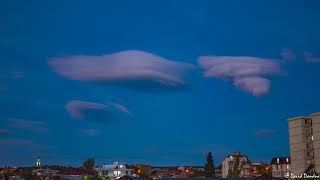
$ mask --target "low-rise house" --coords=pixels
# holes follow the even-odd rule
[[[120,164],[117,162],[114,163],[110,165],[104,165],[100,167],[97,167],[96,170],[97,171],[99,176],[107,177],[111,180],[118,179],[123,176],[132,176],[133,174],[134,169],[130,169],[128,168],[124,165]]]
[[[274,157],[276,158],[272,158],[271,164],[272,168],[272,176],[275,177],[285,177],[285,174],[289,172],[290,172],[290,163],[291,165],[290,157]]]
[[[95,176],[97,174],[95,170],[94,169],[78,168],[68,168],[64,170],[63,177],[64,179],[73,180],[81,180],[86,176]]]
[[[139,177],[147,177],[151,175],[151,167],[150,165],[138,164],[136,166],[135,164],[134,171],[134,175],[138,176]]]
[[[181,167],[175,166],[171,166],[163,167],[165,166],[157,167],[153,166],[152,168],[151,177],[152,179],[156,179],[169,178],[169,177],[174,178],[179,178],[186,177],[190,172],[190,167],[182,166]]]
[[[222,165],[222,176],[223,178],[232,177],[237,177],[235,176],[242,177],[248,177],[250,173],[250,167],[248,166],[249,162],[249,160],[247,156],[243,155],[239,152],[235,152],[234,154],[228,156],[223,160]]]

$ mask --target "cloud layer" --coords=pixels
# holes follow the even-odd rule
[[[96,136],[98,133],[99,132],[95,129],[85,129],[87,130],[82,130],[82,134],[86,136]]]
[[[99,56],[76,56],[53,58],[49,61],[49,65],[59,74],[70,79],[96,83],[101,84],[108,84],[122,86],[132,89],[147,91],[157,91],[160,89],[171,89],[184,88],[188,84],[184,77],[185,73],[191,68],[193,68],[193,65],[187,63],[172,61],[150,53],[136,50],[128,50],[107,55]]]
[[[205,77],[222,79],[227,81],[231,80],[235,86],[244,90],[250,93],[255,96],[260,96],[265,95],[269,92],[270,86],[270,80],[266,79],[265,77],[278,74],[281,72],[280,66],[275,60],[263,58],[242,56],[238,57],[234,56],[203,56],[198,58],[198,63],[201,67],[205,69],[204,75]]]
[[[0,135],[7,135],[11,133],[8,129],[0,129]]]
[[[22,119],[10,118],[9,121],[10,122],[9,126],[16,129],[21,129],[38,133],[44,133],[48,131],[48,128],[47,128],[45,123],[40,121],[31,121]]]
[[[264,137],[273,135],[277,133],[277,131],[273,129],[262,129],[257,131],[256,131],[255,135],[258,137]]]
[[[283,48],[285,49],[282,49],[281,54],[282,59],[287,60],[295,60],[296,58],[296,54],[291,50],[287,48]]]
[[[304,57],[305,61],[313,63],[320,63],[320,57],[317,57],[312,54],[312,53],[305,51],[304,53]]]
[[[78,119],[83,119],[102,122],[106,121],[111,120],[117,119],[121,117],[129,117],[131,114],[129,110],[124,106],[119,104],[113,103],[104,104],[92,102],[75,100],[71,100],[73,101],[68,102],[65,107],[66,111],[70,114],[71,117]]]
[[[0,84],[0,93],[2,91],[6,91],[8,88],[8,86],[6,85]]]

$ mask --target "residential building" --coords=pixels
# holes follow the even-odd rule
[[[153,179],[159,179],[171,177],[178,177],[182,175],[183,171],[177,166],[170,166],[166,167],[162,166],[163,167],[157,167],[153,166],[152,168],[151,177]]]
[[[274,157],[276,158],[272,158],[271,162],[272,172],[272,176],[275,177],[285,177],[285,174],[289,172],[290,172],[290,166],[291,162],[290,161],[290,157]]]
[[[134,174],[140,177],[140,176],[145,177],[150,176],[151,172],[151,167],[150,165],[138,164],[136,166],[135,164],[134,170]]]
[[[134,169],[130,169],[128,168],[124,165],[122,165],[117,162],[114,163],[110,165],[105,165],[96,168],[96,171],[98,171],[98,175],[101,176],[107,177],[111,180],[118,179],[123,176],[129,175],[129,176],[133,175],[133,173]]]
[[[94,169],[78,168],[68,168],[64,170],[63,175],[63,179],[70,180],[81,180],[86,176],[94,176],[96,175],[96,171]]]
[[[247,156],[243,155],[239,152],[236,152],[232,155],[230,155],[225,158],[222,163],[222,177],[225,178],[230,177],[232,172],[236,166],[238,167],[238,171],[240,171],[239,177],[246,177],[250,174],[249,169],[250,169],[248,165],[249,164],[249,160]]]
[[[300,117],[292,118],[288,120],[289,134],[290,146],[291,168],[291,172],[295,174],[301,174],[306,170],[312,168],[318,172],[320,172],[320,113],[314,113],[307,117]]]

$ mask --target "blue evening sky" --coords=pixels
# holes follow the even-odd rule
[[[270,161],[272,157],[289,155],[287,119],[320,111],[320,85],[319,80],[320,70],[320,0],[266,0],[262,1],[210,0],[133,0],[87,1],[83,0],[25,1],[4,0],[0,4],[0,166],[13,165],[34,165],[37,156],[42,157],[43,164],[81,165],[82,161],[89,157],[95,157],[98,164],[107,164],[116,161],[133,164],[141,163],[157,165],[204,165],[207,154],[211,150],[217,165],[227,155],[237,150],[247,155],[251,161]],[[151,53],[172,61],[190,63],[195,67],[186,74],[191,87],[184,89],[168,90],[160,88],[151,92],[139,89],[133,89],[108,83],[93,83],[70,78],[57,73],[48,62],[55,57],[64,57],[84,55],[89,56],[101,56],[129,50],[135,50]],[[245,56],[273,59],[281,69],[281,73],[267,77],[271,84],[266,94],[256,96],[234,85],[232,80],[203,76],[204,70],[199,65],[197,59],[201,56],[221,56],[240,57]],[[131,115],[122,116],[112,112],[104,113],[96,109],[96,105],[115,104],[126,107]],[[67,104],[73,101],[81,114],[89,118],[79,118],[68,111]],[[93,112],[86,110],[82,106],[93,106]],[[137,80],[130,83],[141,83]],[[285,51],[286,55],[280,56]]]

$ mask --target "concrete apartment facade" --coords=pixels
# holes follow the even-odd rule
[[[300,117],[292,118],[288,120],[289,132],[290,149],[291,165],[291,172],[295,174],[300,174],[304,172],[308,167],[313,166],[317,172],[320,172],[320,113],[314,113],[307,117]]]
[[[272,168],[272,177],[285,177],[286,173],[290,172],[291,168],[290,167],[291,163],[290,161],[290,157],[274,157],[276,158],[272,158],[271,164]]]

